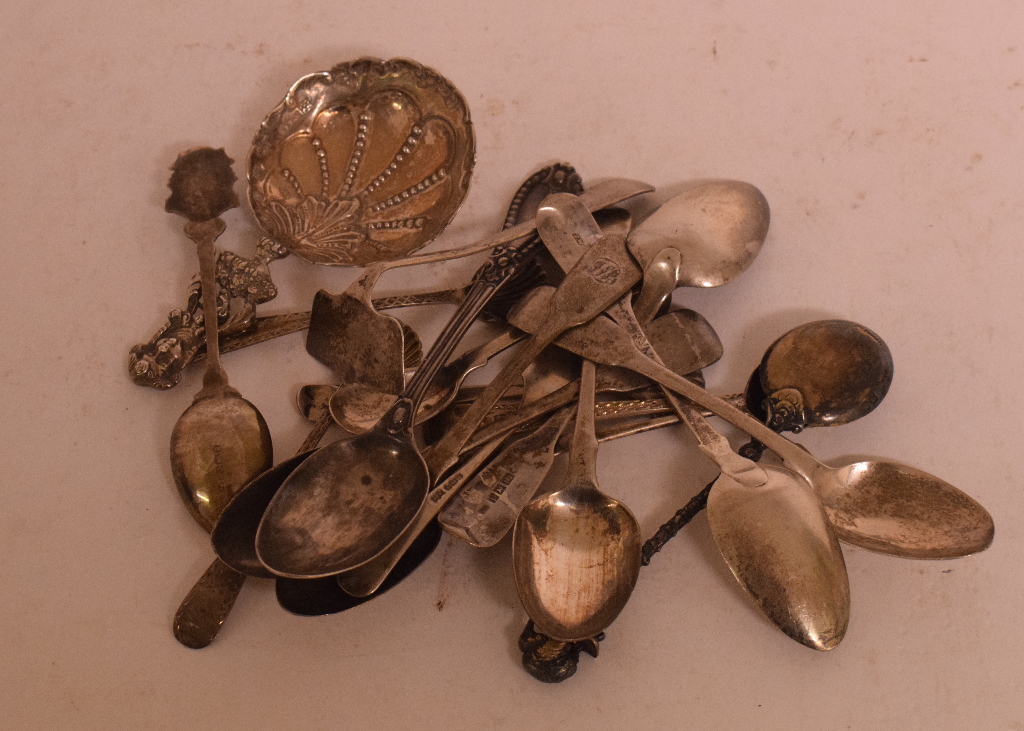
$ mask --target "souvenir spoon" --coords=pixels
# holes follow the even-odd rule
[[[370,433],[322,449],[290,476],[269,506],[257,535],[257,552],[264,565],[278,575],[315,578],[355,568],[387,548],[408,526],[424,502],[434,476],[440,476],[454,464],[464,444],[491,407],[536,354],[563,331],[598,314],[641,278],[621,236],[608,236],[588,251],[555,291],[550,314],[540,332],[527,340],[461,419],[428,453],[425,461],[414,444],[411,431],[413,417],[428,381],[426,365],[419,370],[403,397]]]
[[[272,464],[272,447],[266,423],[256,408],[231,387],[219,359],[215,240],[226,228],[219,215],[239,203],[231,187],[235,179],[230,160],[222,149],[198,148],[180,155],[173,168],[167,210],[189,218],[185,226],[186,235],[196,243],[201,272],[204,322],[208,361],[203,387],[176,424],[171,437],[171,469],[181,497],[197,522],[208,532],[236,490]],[[216,560],[188,594],[173,619],[174,636],[187,647],[202,648],[214,640],[245,579]]]
[[[639,573],[641,540],[636,519],[625,506],[603,494],[598,487],[596,476],[597,441],[594,430],[595,365],[585,359],[581,378],[580,399],[566,483],[558,491],[531,501],[520,514],[513,533],[513,569],[521,601],[537,627],[547,635],[557,640],[574,641],[594,637],[617,617],[631,594]]]
[[[839,539],[849,544],[892,555],[909,558],[954,558],[984,550],[991,543],[995,529],[990,515],[980,504],[954,486],[915,468],[888,461],[862,461],[834,467],[825,466],[804,450],[757,420],[657,364],[637,350],[627,334],[610,319],[597,318],[562,335],[558,344],[585,357],[593,356],[608,364],[630,368],[664,385],[743,430],[780,456],[786,465],[809,480],[821,500]],[[541,324],[513,315],[512,324],[528,332]],[[519,313],[532,308],[529,302]],[[534,311],[543,314],[543,305]]]

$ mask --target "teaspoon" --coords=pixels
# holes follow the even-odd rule
[[[601,493],[596,480],[597,442],[594,429],[594,402],[596,371],[593,362],[585,360],[581,377],[580,398],[566,481],[560,490],[533,500],[520,513],[513,532],[513,569],[521,601],[537,627],[548,636],[561,641],[576,641],[592,637],[607,627],[620,613],[631,593],[639,574],[641,541],[639,527],[634,516],[625,506]]]

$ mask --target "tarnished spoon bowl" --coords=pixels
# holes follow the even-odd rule
[[[847,629],[850,607],[849,585],[841,549],[811,485],[792,471],[774,465],[762,465],[769,482],[759,487],[748,487],[724,474],[718,478],[708,497],[707,513],[716,544],[736,577],[758,605],[781,630],[798,642],[818,650],[831,650],[840,643]]]
[[[268,571],[258,559],[255,548],[256,534],[261,519],[274,495],[288,476],[314,452],[308,451],[284,461],[262,473],[239,491],[224,510],[212,531],[211,540],[215,551],[220,559],[230,567],[246,575],[265,578],[275,578],[274,574]]]
[[[665,248],[676,248],[683,254],[683,264],[679,274],[679,286],[716,287],[729,282],[745,270],[758,254],[767,234],[769,223],[769,207],[766,199],[755,186],[739,181],[693,181],[633,229],[629,236],[629,249],[642,268],[646,269]]]
[[[430,477],[426,464],[411,440],[390,435],[379,425],[375,430],[366,434],[333,443],[317,451],[288,477],[269,505],[256,536],[256,550],[261,562],[279,576],[295,578],[314,578],[327,576],[362,565],[386,548],[412,520],[429,489]]]
[[[621,611],[630,595],[638,577],[641,540],[637,520],[621,503],[589,487],[582,489],[567,488],[533,500],[520,515],[513,537],[514,571],[521,598],[535,624],[554,640],[575,641],[592,637],[609,625]]]
[[[828,515],[840,540],[873,551],[910,558],[935,559],[955,558],[985,550],[994,538],[994,524],[991,517],[977,501],[948,483],[923,471],[899,463],[880,461],[861,461],[830,470],[820,470],[816,475],[815,484]]]
[[[806,427],[839,425],[851,422],[871,412],[884,399],[893,379],[893,360],[887,345],[877,334],[857,323],[843,320],[823,320],[804,324],[787,332],[769,347],[748,388],[748,403],[776,430],[797,432]]]
[[[360,383],[349,383],[338,388],[330,399],[329,406],[332,417],[336,423],[351,434],[363,434],[369,432],[389,410],[398,397],[394,394],[386,393]]]
[[[270,466],[272,450],[271,439],[265,420],[251,403],[240,397],[227,396],[206,398],[195,402],[184,412],[175,425],[171,439],[171,468],[181,498],[194,518],[207,532],[211,531],[217,519],[238,490],[252,478]]]

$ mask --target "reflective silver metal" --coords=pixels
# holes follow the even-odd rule
[[[798,642],[817,650],[833,650],[845,636],[850,614],[850,591],[843,555],[830,524],[812,487],[789,469],[768,465],[761,467],[767,479],[764,484],[753,486],[741,482],[724,473],[717,479],[708,499],[707,512],[715,542],[733,573],[755,603],[777,627]]]
[[[818,493],[840,540],[875,551],[908,558],[950,558],[967,555],[986,549],[994,536],[994,525],[990,514],[975,500],[951,485],[927,473],[889,461],[865,461],[833,468],[822,464],[806,451],[743,412],[655,363],[636,349],[629,337],[618,325],[606,318],[595,319],[568,332],[559,344],[585,355],[592,355],[608,364],[628,367],[662,384],[711,411],[749,434],[780,456],[789,467],[809,480]],[[529,332],[533,324],[512,316],[513,324]]]
[[[450,221],[466,196],[474,161],[474,137],[467,104],[455,87],[437,72],[410,60],[362,58],[298,80],[262,124],[249,155],[249,200],[259,222],[269,235],[295,254],[314,263],[357,266],[404,257],[430,242]]]
[[[596,476],[597,443],[593,418],[596,370],[592,362],[584,361],[581,379],[580,399],[566,481],[559,491],[534,499],[524,507],[515,525],[513,536],[513,569],[520,598],[529,616],[543,633],[562,642],[591,638],[611,624],[625,606],[639,575],[641,539],[637,520],[625,506],[603,494],[598,487]]]

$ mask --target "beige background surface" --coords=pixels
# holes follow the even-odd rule
[[[4,2],[0,32],[0,218],[4,251],[0,369],[3,505],[0,514],[0,727],[15,729],[611,729],[1024,729],[1021,547],[1022,276],[1024,217],[1024,6],[1012,0],[835,3],[800,0],[612,3],[322,2],[57,3]],[[349,613],[320,619],[294,618],[277,608],[271,582],[251,581],[216,643],[202,652],[179,647],[169,632],[174,608],[212,558],[207,539],[177,500],[166,455],[170,429],[201,383],[195,369],[170,393],[140,389],[126,377],[126,350],[153,333],[182,298],[197,264],[177,218],[163,212],[169,166],[178,152],[196,145],[224,146],[241,166],[259,122],[298,77],[362,55],[410,57],[440,70],[461,89],[471,106],[479,144],[470,197],[437,249],[495,229],[520,179],[542,164],[568,159],[588,180],[621,175],[648,180],[665,196],[683,179],[708,176],[739,178],[760,186],[773,207],[770,238],[751,270],[722,290],[676,292],[676,302],[700,310],[720,332],[727,354],[706,376],[721,393],[738,390],[771,340],[799,322],[828,316],[857,320],[878,332],[893,349],[897,374],[886,402],[862,422],[799,437],[825,459],[866,453],[899,459],[935,473],[977,497],[996,518],[997,541],[985,554],[953,562],[914,562],[846,550],[854,602],[850,632],[837,651],[821,655],[791,642],[753,611],[719,559],[702,516],[646,568],[631,603],[611,628],[599,660],[584,657],[578,676],[559,686],[542,686],[520,670],[514,642],[525,618],[511,584],[508,542],[480,553],[446,541],[419,572],[386,596]],[[600,454],[600,483],[634,509],[648,535],[714,473],[681,433],[671,430],[608,445]],[[279,458],[293,452],[307,429],[292,405],[295,388],[327,377],[295,336],[225,357],[232,381],[268,418]],[[287,260],[274,265],[282,294],[264,313],[303,308],[320,286],[340,291],[354,274]],[[387,278],[380,292],[462,280],[476,260]],[[248,255],[257,234],[247,209],[230,212],[223,245]],[[402,315],[429,338],[448,312],[422,309]]]

